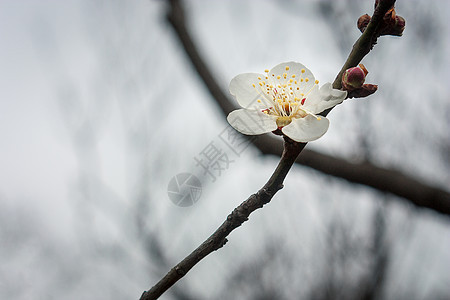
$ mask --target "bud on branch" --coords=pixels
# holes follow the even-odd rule
[[[403,30],[404,32],[406,22],[404,18],[400,16],[396,15],[395,9],[393,6],[384,14],[382,21],[379,25],[376,31],[376,35],[377,37],[385,35],[402,36]],[[357,26],[360,31],[364,32],[370,22],[371,18],[368,14],[365,14],[360,17],[357,22]],[[380,1],[375,1],[375,8],[377,7]]]
[[[356,67],[350,68],[345,71],[342,77],[342,85],[344,89],[348,91],[347,98],[359,98],[366,97],[376,92],[377,88],[377,85],[369,84],[364,84],[366,75],[369,73],[363,64],[360,64]]]

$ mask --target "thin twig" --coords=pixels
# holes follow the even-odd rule
[[[280,162],[272,175],[268,181],[257,193],[252,195],[236,208],[232,212],[218,229],[205,241],[196,249],[172,269],[154,286],[148,291],[143,293],[140,299],[145,300],[156,299],[180,279],[196,264],[209,254],[225,245],[227,241],[226,237],[235,229],[243,224],[248,218],[251,213],[269,203],[278,190],[282,189],[284,179],[298,156],[305,146],[305,143],[298,143],[288,138],[285,138],[284,149]]]
[[[333,82],[333,88],[338,89],[342,88],[341,81],[343,73],[349,68],[357,66],[362,60],[370,51],[376,43],[378,38],[377,34],[377,30],[380,25],[383,18],[388,10],[394,6],[396,0],[380,0],[369,23],[367,27],[363,33],[353,46],[352,50],[343,66]]]

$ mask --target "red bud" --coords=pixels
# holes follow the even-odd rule
[[[359,66],[347,69],[344,73],[342,77],[342,84],[344,88],[344,89],[349,91],[358,88],[362,87],[365,81],[365,78],[368,73],[367,69],[365,68],[363,64],[359,64]]]

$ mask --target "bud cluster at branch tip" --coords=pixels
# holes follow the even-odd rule
[[[379,37],[384,35],[401,36],[405,28],[406,22],[404,18],[396,14],[394,6],[386,12],[380,25],[378,26],[376,35]],[[367,14],[361,16],[358,20],[357,25],[358,29],[362,32],[364,32],[372,18]],[[379,0],[375,1],[375,9],[379,4]]]

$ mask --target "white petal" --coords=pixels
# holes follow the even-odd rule
[[[329,83],[325,83],[320,89],[321,94],[324,96],[330,97],[325,99],[323,100],[334,100],[339,99],[344,100],[348,92],[335,89],[332,88],[332,84],[328,82]]]
[[[277,129],[276,120],[275,116],[270,116],[258,110],[250,109],[239,109],[234,111],[233,111],[228,115],[227,119],[230,125],[238,131],[244,134],[249,135],[256,135],[265,133],[273,131]]]
[[[269,75],[272,79],[276,79],[278,75],[281,76],[280,83],[287,81],[291,78],[298,81],[298,85],[301,89],[301,92],[307,92],[313,87],[315,82],[315,78],[311,71],[302,64],[290,61],[292,62],[287,62],[279,64],[270,70]],[[283,74],[286,73],[286,79],[284,79]],[[301,78],[304,78],[303,82],[299,82]],[[308,78],[307,83],[304,79]],[[304,73],[300,72],[303,70],[305,71]],[[296,77],[292,77],[293,74]],[[285,68],[288,67],[288,70]]]
[[[347,95],[347,92],[335,89],[333,89],[331,83],[325,83],[320,89],[314,88],[312,92],[308,96],[305,102],[305,109],[315,114],[319,113],[327,109],[335,106],[343,102]]]
[[[315,111],[317,106],[322,100],[322,98],[319,89],[317,85],[315,85],[307,96],[303,106],[305,109],[313,113],[318,113]]]
[[[289,137],[295,141],[300,142],[307,142],[315,140],[319,138],[325,134],[328,129],[329,125],[329,121],[327,118],[323,117],[319,120],[312,116],[308,114],[305,118],[293,119],[290,124],[282,128],[282,132]]]
[[[263,98],[259,84],[259,82],[265,80],[265,75],[261,74],[253,73],[243,73],[245,74],[240,74],[233,78],[230,83],[229,88],[230,93],[234,96],[241,107],[245,108],[249,108],[258,105],[257,100]],[[252,87],[254,83],[255,87]],[[257,78],[261,78],[261,80]]]

